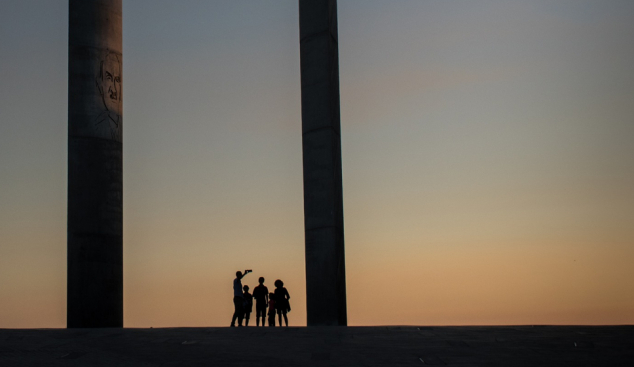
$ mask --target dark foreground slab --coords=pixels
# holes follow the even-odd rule
[[[514,327],[347,327],[281,328],[179,328],[157,329],[56,329],[29,330],[0,329],[0,366],[277,366],[422,366],[426,365],[475,366],[634,366],[634,326],[518,326]]]

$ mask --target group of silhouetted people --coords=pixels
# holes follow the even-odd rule
[[[244,326],[248,326],[251,313],[253,309],[253,298],[256,302],[256,326],[260,326],[260,317],[263,326],[265,326],[265,317],[268,316],[268,326],[272,327],[276,324],[275,317],[277,313],[279,326],[282,326],[282,317],[287,327],[288,321],[287,313],[291,310],[289,301],[290,296],[282,281],[278,279],[274,282],[275,288],[274,292],[269,292],[268,288],[264,285],[265,280],[262,276],[258,279],[259,285],[254,288],[252,294],[249,293],[249,285],[242,286],[241,279],[252,270],[245,270],[244,274],[238,270],[236,273],[236,278],[233,282],[234,296],[233,300],[234,304],[234,312],[230,326],[235,327],[236,319],[238,322],[238,326],[241,327],[244,319]]]

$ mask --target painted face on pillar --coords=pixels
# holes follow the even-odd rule
[[[108,53],[100,62],[100,69],[96,79],[96,85],[101,98],[101,108],[104,110],[99,115],[96,122],[97,127],[101,135],[105,133],[104,137],[116,140],[120,140],[121,127],[122,101],[121,72],[121,64],[120,57],[116,54],[112,53]]]

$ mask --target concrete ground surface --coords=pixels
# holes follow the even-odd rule
[[[0,366],[277,366],[422,366],[427,365],[474,366],[634,366],[634,326],[503,326],[431,327],[404,326],[400,327],[366,327],[212,328],[102,329],[0,329]]]

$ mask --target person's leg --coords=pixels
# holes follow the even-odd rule
[[[283,315],[286,327],[288,327],[288,323],[287,312],[285,311],[284,310]]]
[[[234,303],[234,312],[231,323],[231,327],[235,327],[235,322],[238,317],[239,313],[239,303],[241,306],[242,300],[238,297],[234,297],[233,301]]]
[[[264,308],[261,310],[262,326],[266,326],[266,308]]]
[[[262,305],[258,304],[256,306],[256,326],[259,326],[260,316],[262,320],[262,326],[265,326],[265,309],[262,308]]]
[[[238,322],[238,326],[242,326],[242,321],[244,316],[243,299],[240,297],[234,297],[234,313],[231,326],[235,326],[235,321],[237,318]]]
[[[279,326],[282,326],[282,314],[281,310],[277,310],[278,320]]]
[[[248,326],[249,321],[250,317],[250,312],[246,312],[245,315],[245,326]]]

